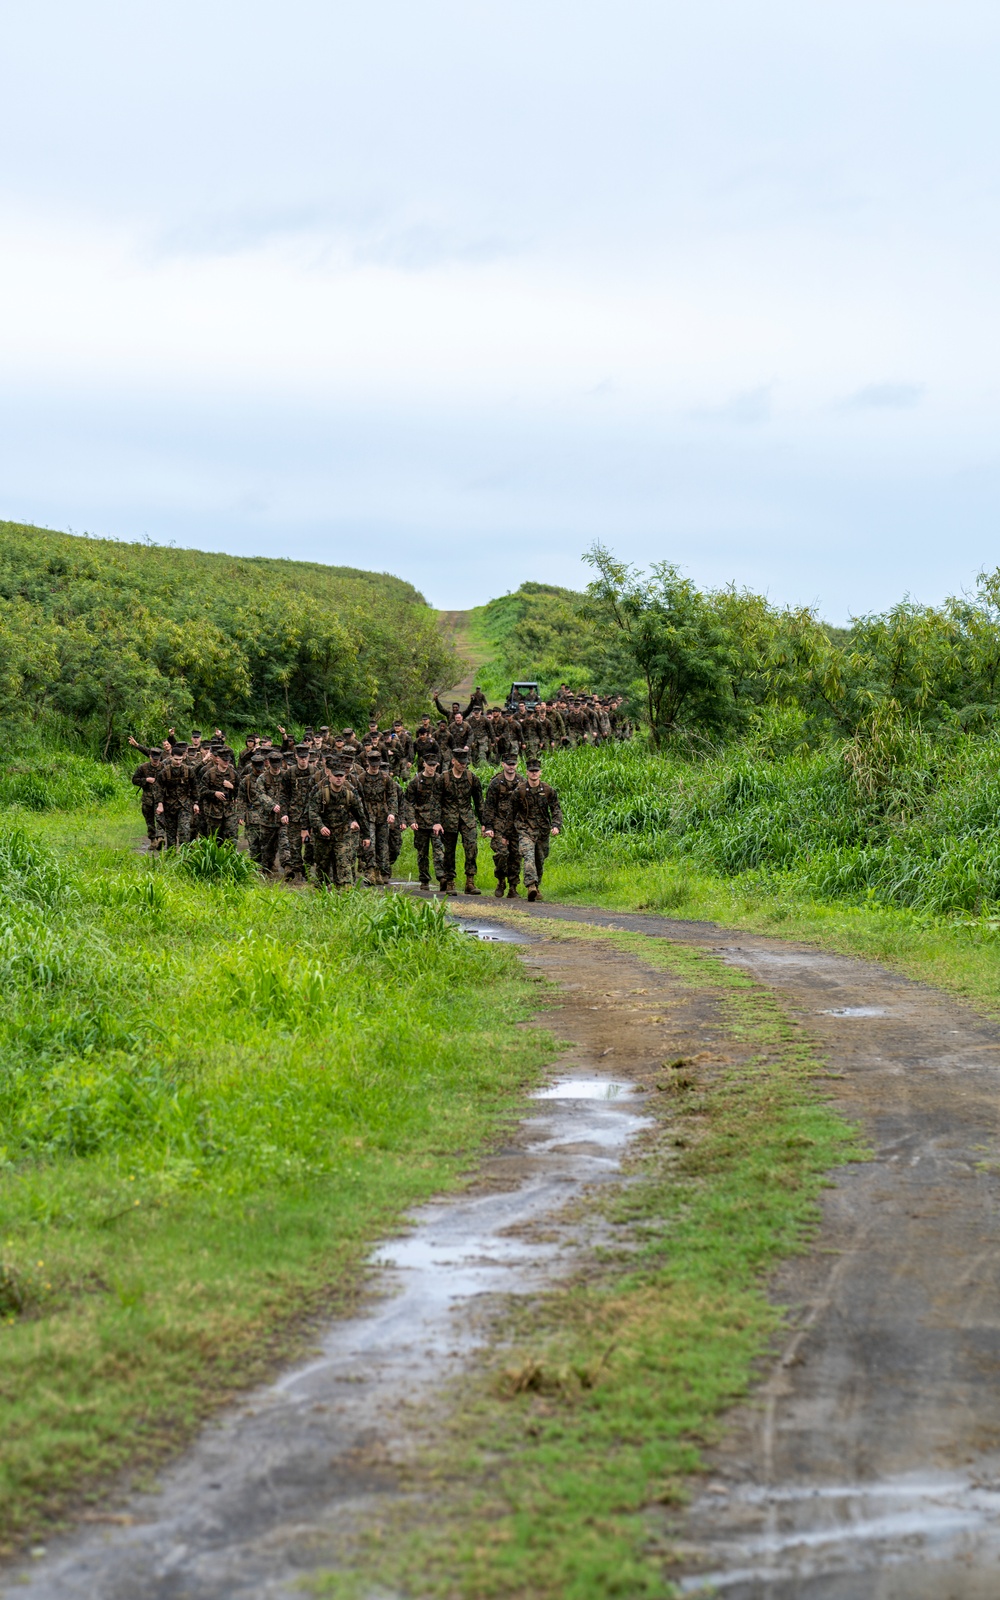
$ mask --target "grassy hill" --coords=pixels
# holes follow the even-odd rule
[[[166,724],[223,723],[230,728],[280,720],[288,724],[358,722],[370,712],[414,714],[424,709],[429,689],[458,675],[458,663],[423,595],[393,575],[284,559],[250,558],[88,538],[8,522],[0,524],[0,721],[7,726],[54,725],[61,734],[72,731],[107,755],[117,749],[129,731],[158,731]]]

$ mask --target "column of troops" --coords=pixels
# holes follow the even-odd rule
[[[279,725],[277,740],[250,734],[239,757],[218,728],[207,741],[197,729],[185,743],[171,729],[160,747],[130,743],[146,757],[131,777],[140,795],[150,850],[170,849],[204,835],[236,845],[242,823],[248,851],[264,873],[284,873],[285,880],[346,888],[360,880],[372,885],[388,883],[406,831],[413,831],[421,889],[430,891],[432,871],[443,892],[457,893],[457,846],[462,842],[466,894],[480,894],[475,882],[479,833],[491,842],[498,897],[518,898],[522,873],[528,900],[537,900],[550,841],[563,828],[557,792],[541,778],[541,756],[546,751],[631,737],[619,700],[564,694],[551,703],[523,701],[489,711],[479,688],[464,711],[456,701],[448,711],[434,698],[440,721],[435,725],[428,713],[412,733],[398,719],[384,731],[374,719],[359,739],[352,730],[307,729],[298,743]],[[485,789],[473,767],[499,764]]]

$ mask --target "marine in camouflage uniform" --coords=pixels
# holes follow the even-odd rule
[[[163,829],[165,846],[169,848],[188,843],[192,836],[193,823],[198,814],[194,772],[185,761],[187,748],[182,742],[174,746],[168,761],[162,763],[153,791],[156,804],[156,814]]]
[[[563,826],[563,817],[555,789],[541,780],[541,761],[534,757],[527,762],[527,781],[519,784],[514,809],[514,817],[528,900],[534,901],[540,898],[540,884],[552,837],[560,832]]]
[[[471,711],[467,724],[468,742],[471,763],[476,766],[485,764],[489,759],[493,744],[490,723],[478,706]]]
[[[359,796],[347,782],[343,763],[338,763],[319,772],[309,801],[309,826],[313,841],[316,865],[317,883],[321,886],[332,883],[339,889],[350,887],[354,881],[354,869],[358,846],[370,841],[367,818]]]
[[[239,782],[238,805],[244,824],[247,849],[252,859],[259,864],[261,860],[261,829],[260,802],[257,792],[257,782],[263,772],[266,761],[264,753],[258,749],[254,753],[245,767],[243,775]]]
[[[453,749],[450,768],[440,778],[441,812],[444,846],[443,858],[444,888],[447,893],[455,893],[456,855],[458,840],[462,839],[465,867],[465,893],[470,896],[482,893],[475,884],[478,844],[478,829],[482,816],[482,786],[477,774],[469,772],[469,757],[467,749]]]
[[[201,834],[214,836],[219,842],[227,841],[235,846],[238,839],[238,820],[236,808],[238,780],[235,768],[229,763],[223,750],[219,748],[197,772],[199,787],[199,812],[201,820]]]
[[[383,761],[381,769],[383,773],[391,782],[392,798],[392,820],[388,826],[388,854],[390,878],[392,870],[401,852],[402,846],[402,832],[404,825],[405,804],[402,788],[394,775],[388,761]]]
[[[495,897],[502,898],[506,887],[508,898],[518,898],[517,886],[520,872],[520,859],[518,837],[514,815],[520,784],[516,769],[516,760],[509,756],[504,759],[502,770],[494,776],[487,788],[483,799],[482,816],[484,834],[490,838],[496,881]]]
[[[390,879],[389,836],[390,818],[395,819],[395,785],[390,775],[381,771],[381,753],[373,746],[366,757],[366,770],[358,785],[358,792],[369,824],[370,844],[361,857],[362,870],[371,882],[386,884]]]
[[[313,858],[312,842],[309,827],[309,802],[315,779],[315,770],[310,761],[310,746],[304,743],[296,747],[294,764],[286,768],[282,774],[280,787],[281,801],[279,859],[287,882],[294,882],[298,876],[306,881]]]
[[[163,842],[163,831],[156,813],[155,785],[159,774],[162,769],[162,752],[156,747],[152,747],[149,752],[148,759],[138,766],[132,775],[131,782],[139,790],[142,813],[146,827],[148,843],[151,850],[159,850]]]
[[[420,889],[430,888],[430,856],[432,851],[434,871],[439,883],[443,885],[445,881],[443,870],[443,833],[441,821],[440,782],[437,770],[438,760],[437,750],[427,750],[422,767],[408,785],[405,792],[404,826],[413,830],[417,858]]]
[[[262,870],[268,872],[276,869],[282,829],[284,764],[280,752],[271,749],[268,755],[265,768],[256,780],[255,787],[257,822],[259,833],[259,855],[257,859]]]

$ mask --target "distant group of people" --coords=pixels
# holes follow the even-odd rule
[[[549,704],[523,697],[492,711],[478,687],[464,710],[454,701],[449,714],[434,696],[441,720],[435,727],[428,713],[411,733],[399,719],[382,731],[374,718],[359,740],[353,730],[307,729],[298,743],[279,725],[277,740],[250,734],[238,757],[219,728],[206,740],[198,729],[182,742],[172,727],[159,747],[128,742],[146,757],[131,776],[140,796],[150,850],[170,849],[202,836],[237,844],[242,823],[248,852],[264,872],[282,872],[286,880],[344,888],[358,881],[387,885],[406,831],[413,831],[421,890],[430,891],[432,871],[442,892],[457,893],[457,844],[462,843],[466,894],[481,894],[475,882],[479,834],[491,841],[497,897],[518,898],[521,875],[529,901],[537,899],[550,842],[564,827],[557,792],[541,778],[542,752],[632,736],[619,700],[572,694],[565,690]],[[485,788],[473,767],[500,764]]]

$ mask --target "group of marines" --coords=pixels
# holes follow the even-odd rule
[[[522,871],[528,900],[536,900],[551,839],[564,823],[556,791],[541,779],[542,751],[629,736],[631,731],[619,716],[620,702],[581,696],[490,711],[479,688],[464,711],[456,701],[448,714],[434,696],[442,720],[435,728],[428,714],[412,734],[398,719],[385,731],[373,719],[359,740],[352,730],[308,729],[298,743],[279,725],[277,742],[250,734],[238,758],[219,728],[207,742],[197,730],[183,743],[172,728],[160,747],[129,743],[147,757],[131,776],[140,794],[150,851],[171,848],[204,835],[236,845],[241,821],[249,853],[264,872],[282,871],[288,883],[310,880],[344,889],[361,879],[372,885],[388,883],[406,831],[413,831],[421,890],[431,888],[431,864],[441,891],[456,894],[457,845],[463,845],[466,894],[479,895],[475,881],[479,832],[491,842],[498,897],[517,898]],[[472,767],[493,762],[501,767],[485,788]],[[517,773],[523,755],[526,775]]]

